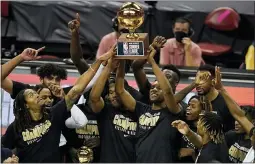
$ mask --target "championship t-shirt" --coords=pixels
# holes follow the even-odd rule
[[[83,128],[70,129],[65,126],[64,130],[62,131],[67,141],[67,145],[76,149],[78,149],[83,146],[87,146],[93,150],[94,159],[93,162],[99,162],[100,152],[100,146],[94,146],[94,144],[91,148],[91,143],[87,143],[90,142],[95,142],[100,143],[100,140],[98,126],[97,115],[91,111],[91,109],[85,104],[80,104],[76,106],[87,116],[88,122]],[[71,116],[69,111],[69,117]]]
[[[209,163],[213,161],[217,161],[223,163],[229,163],[228,154],[228,149],[226,143],[218,144],[213,143],[215,142],[210,141],[200,149],[199,153],[196,160],[198,164],[199,163]]]
[[[22,132],[18,132],[14,125],[15,121],[9,125],[5,134],[2,138],[2,146],[11,149],[17,148],[17,154],[20,163],[50,163],[55,162],[60,163],[61,161],[59,149],[59,142],[60,138],[61,130],[64,125],[67,112],[66,104],[65,100],[62,100],[52,107],[50,119],[42,119],[39,121],[32,121],[32,128],[26,129],[25,128]]]
[[[182,135],[181,144],[181,148],[187,148],[192,149],[196,152],[198,152],[198,151],[194,144],[189,141],[188,137],[187,137],[184,135]],[[195,162],[193,158],[191,157],[193,156],[188,156],[180,158],[179,157],[178,163],[193,163]],[[194,125],[192,121],[188,122],[190,121],[185,122],[188,124],[191,130],[195,132],[197,131],[197,127],[195,126]]]
[[[99,131],[101,144],[100,163],[109,163],[107,162],[114,163],[131,163],[135,162],[135,139],[137,124],[135,115],[127,110],[119,109],[114,108],[111,104],[105,102],[105,106],[99,114],[98,119],[99,127]]]
[[[217,112],[217,115],[218,113],[220,117],[221,116],[223,122],[224,128],[224,132],[228,132],[229,130],[233,130],[234,128],[234,124],[235,120],[231,114],[228,108],[224,99],[220,93],[219,93],[217,97],[212,101],[211,102],[213,110]]]
[[[172,127],[171,123],[178,118],[178,117],[170,113],[168,109],[152,110],[151,106],[142,103],[137,101],[135,109],[135,113],[138,118],[137,140],[136,149],[136,162],[141,163],[171,163],[176,161],[179,150],[181,140],[181,136],[177,129]]]
[[[251,146],[251,142],[250,138],[246,138],[245,140],[245,133],[241,134],[239,134],[234,131],[230,131],[225,134],[226,140],[227,145],[229,149],[228,154],[229,152],[229,158],[230,162],[235,163],[242,163],[246,156]]]

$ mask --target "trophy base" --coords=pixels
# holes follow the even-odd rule
[[[127,33],[123,34],[119,37],[117,47],[117,55],[113,58],[118,59],[128,59],[132,60],[139,59],[147,59],[148,53],[149,41],[148,34],[146,33],[137,33],[135,34],[139,37],[135,38],[131,38],[127,37],[131,34],[125,34]]]

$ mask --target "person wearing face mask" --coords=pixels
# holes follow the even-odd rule
[[[175,38],[172,38],[168,39],[163,48],[161,49],[160,54],[160,63],[161,65],[165,65],[172,64],[178,66],[192,66],[196,67],[200,66],[201,63],[204,63],[202,57],[202,53],[200,48],[198,45],[191,41],[191,38],[194,33],[194,31],[191,27],[191,22],[186,18],[182,17],[177,19],[174,23],[173,27],[173,31]]]

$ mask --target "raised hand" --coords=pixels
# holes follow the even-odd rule
[[[51,83],[48,87],[51,91],[53,95],[59,98],[64,98],[65,94],[63,90],[59,85],[52,84]]]
[[[156,52],[155,48],[151,45],[149,47],[148,53],[149,52],[148,58],[147,59],[150,64],[154,59],[154,55],[155,57]]]
[[[172,122],[172,126],[178,129],[178,131],[184,135],[186,135],[190,132],[190,128],[189,127],[185,122],[180,120],[177,120]]]
[[[46,48],[44,47],[42,47],[38,49],[36,50],[37,49],[27,48],[19,55],[23,58],[23,60],[27,61],[36,60],[42,58],[39,56],[37,56],[39,52],[40,52]]]
[[[76,13],[76,19],[73,20],[68,23],[68,28],[69,28],[71,32],[78,32],[80,25],[80,17],[78,13]]]
[[[197,72],[195,80],[195,84],[198,85],[200,85],[207,82],[210,78],[211,76],[210,72],[199,72],[201,71]]]
[[[13,155],[11,156],[13,157],[10,157],[3,161],[3,163],[18,163],[19,162],[19,158],[17,156]]]
[[[190,50],[192,41],[191,40],[190,38],[186,37],[182,39],[182,44],[183,42],[185,51]]]
[[[223,89],[223,85],[221,80],[221,76],[222,76],[220,71],[220,67],[216,66],[215,69],[215,87],[218,91],[219,90]]]
[[[163,46],[166,42],[166,39],[164,37],[160,36],[156,36],[154,39],[152,44],[151,45],[153,48],[158,49],[163,48]]]
[[[106,61],[115,56],[117,52],[117,46],[116,45],[118,44],[114,44],[110,50],[98,58],[98,60],[105,61]]]

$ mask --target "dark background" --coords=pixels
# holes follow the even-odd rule
[[[79,12],[81,19],[80,35],[84,56],[85,58],[93,60],[95,56],[101,38],[112,31],[112,19],[123,2],[102,2],[96,1],[68,2],[40,2],[9,2],[8,15],[1,17],[1,26],[2,48],[10,49],[11,44],[15,44],[17,50],[22,50],[27,47],[37,47],[45,45],[46,47],[45,54],[55,55],[61,58],[69,58],[70,38],[71,36],[67,26],[68,22],[75,18],[75,14]],[[218,7],[232,7],[239,12],[241,19],[238,35],[238,39],[233,48],[234,52],[225,57],[234,61],[233,64],[239,66],[244,59],[245,51],[254,39],[255,16],[254,15],[254,2],[250,1],[245,2],[239,1],[233,2],[229,1],[201,2],[180,1],[176,2],[158,2],[155,9],[149,11],[153,13],[147,13],[150,6],[143,2],[139,2],[146,11],[144,23],[137,32],[148,32],[151,38],[160,35],[169,38],[173,37],[172,28],[173,21],[178,17],[182,16],[186,16],[192,21],[195,34],[192,39],[196,43],[201,32],[204,20],[209,12]],[[215,32],[209,29],[205,29],[202,39],[204,41],[208,40],[213,42],[220,43],[229,44],[233,36],[226,36],[221,33]],[[2,12],[7,8],[2,5]]]

